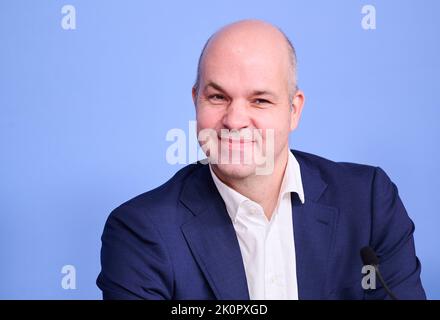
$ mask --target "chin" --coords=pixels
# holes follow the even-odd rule
[[[225,177],[225,178],[236,179],[244,179],[253,175],[255,175],[255,165],[243,164],[217,164],[214,166],[216,166],[221,175]]]

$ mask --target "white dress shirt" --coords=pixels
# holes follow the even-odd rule
[[[265,216],[263,209],[259,204],[249,199],[223,183],[210,168],[211,174],[218,190],[225,203],[226,208],[231,219],[237,236],[243,260],[247,281],[250,299],[255,300],[269,299],[274,300],[283,299],[298,300],[298,293],[296,271],[296,261],[293,228],[291,198],[291,193],[296,191],[302,203],[304,203],[304,195],[299,164],[293,154],[289,152],[288,162],[283,178],[277,205],[270,220]]]

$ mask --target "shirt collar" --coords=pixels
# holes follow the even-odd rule
[[[240,206],[245,202],[249,201],[254,202],[240,193],[228,186],[219,179],[211,168],[211,164],[209,164],[211,175],[216,186],[225,204],[228,213],[232,221],[235,221],[236,216],[238,212]]]
[[[278,201],[280,201],[285,194],[294,192],[297,193],[302,203],[304,204],[305,199],[299,164],[293,153],[289,151],[288,161],[283,178]],[[211,175],[216,186],[223,200],[224,200],[227,211],[233,221],[235,221],[236,216],[241,205],[246,202],[252,203],[256,203],[225,184],[218,178],[212,169],[210,163],[209,166]]]
[[[293,193],[297,193],[302,203],[304,204],[305,200],[300,168],[299,164],[293,153],[289,151],[288,161],[285,173],[283,179],[280,195],[282,197],[286,192]]]

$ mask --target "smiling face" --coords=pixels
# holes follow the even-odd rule
[[[261,160],[260,156],[273,158],[274,166],[281,165],[287,161],[288,145],[288,134],[297,126],[303,103],[303,94],[299,91],[292,97],[290,66],[289,55],[285,38],[277,29],[268,24],[256,21],[247,21],[233,24],[216,33],[208,43],[201,61],[199,88],[193,88],[193,97],[196,107],[198,135],[205,129],[213,129],[216,135],[211,135],[211,139],[216,139],[215,143],[211,143],[207,153],[211,159],[215,156],[217,159],[229,153],[229,162],[214,164],[215,172],[226,178],[241,179],[254,175]],[[239,155],[238,163],[232,160],[231,155]],[[207,140],[202,138],[201,145],[207,145]],[[273,155],[266,152],[273,146]],[[251,155],[251,161],[246,161],[246,155]]]

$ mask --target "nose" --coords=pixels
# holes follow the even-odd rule
[[[222,123],[225,128],[231,130],[238,130],[249,127],[250,123],[250,119],[248,113],[246,103],[242,101],[232,101],[227,108]]]

